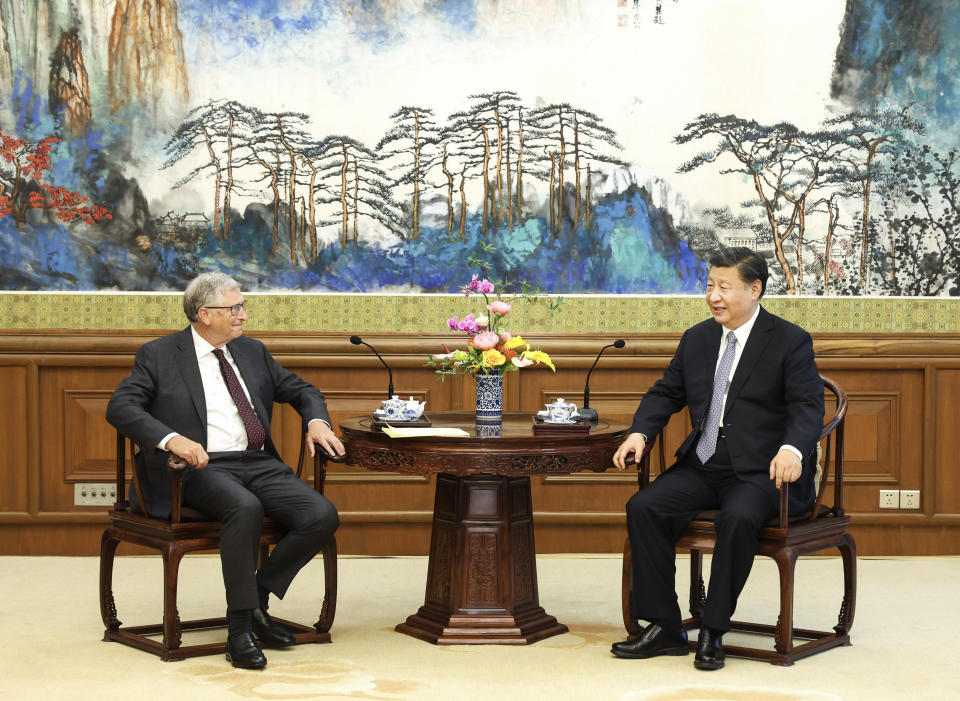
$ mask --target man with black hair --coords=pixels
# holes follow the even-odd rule
[[[673,414],[687,407],[693,428],[676,453],[676,462],[645,489],[639,491],[626,503],[627,525],[633,562],[631,616],[649,622],[638,639],[613,644],[612,654],[625,658],[647,658],[659,655],[686,655],[689,649],[675,590],[675,543],[691,520],[702,510],[716,509],[716,542],[694,664],[700,670],[720,669],[725,663],[722,642],[758,549],[758,533],[762,524],[777,514],[780,484],[790,481],[790,513],[809,512],[814,502],[814,466],[803,459],[814,449],[822,428],[825,392],[816,366],[811,337],[806,331],[764,310],[759,304],[769,276],[765,260],[747,247],[724,248],[711,258],[705,298],[713,316],[687,330],[662,378],[643,397],[627,437],[614,456],[615,467],[623,471],[628,455],[641,456],[647,441],[659,434]]]

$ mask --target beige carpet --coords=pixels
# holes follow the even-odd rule
[[[627,701],[711,699],[766,700],[949,699],[960,697],[960,673],[951,633],[960,627],[957,599],[960,558],[860,558],[858,597],[852,647],[834,649],[784,668],[747,660],[729,659],[725,670],[701,673],[692,667],[692,656],[637,661],[612,658],[608,646],[622,637],[619,596],[620,557],[588,555],[538,557],[541,605],[569,626],[572,632],[526,647],[472,646],[437,647],[394,632],[392,627],[421,604],[425,584],[426,558],[340,558],[340,596],[332,643],[267,652],[269,666],[262,672],[234,670],[220,655],[172,663],[119,644],[102,642],[97,596],[98,559],[0,557],[0,593],[4,607],[0,635],[0,699],[129,699],[218,701],[222,699],[523,699],[527,700],[610,699]],[[797,625],[827,629],[835,623],[840,599],[841,570],[838,558],[803,559],[798,566]],[[160,561],[153,557],[118,558],[115,590],[119,615],[125,625],[160,620]],[[182,618],[216,615],[224,608],[218,558],[195,555],[185,561],[181,578]],[[286,600],[272,605],[272,613],[311,624],[317,617],[322,566],[317,560],[297,579]],[[776,619],[777,574],[770,560],[758,560],[737,616]],[[678,561],[679,591],[684,592],[687,561]]]

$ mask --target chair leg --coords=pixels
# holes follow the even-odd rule
[[[116,632],[123,623],[117,619],[117,611],[112,590],[112,579],[115,553],[120,541],[119,535],[115,528],[109,527],[104,531],[101,542],[100,565],[100,603],[101,615],[105,628],[105,632]]]
[[[690,577],[689,608],[691,616],[694,620],[699,622],[701,619],[706,600],[706,593],[702,574],[703,554],[702,550],[691,549],[690,554]]]
[[[323,548],[323,554],[325,586],[324,598],[319,619],[313,626],[318,633],[327,633],[332,627],[336,611],[337,589],[337,546],[334,538]]]
[[[837,546],[840,551],[842,557],[844,573],[844,594],[837,625],[833,628],[839,636],[848,635],[852,627],[855,611],[857,582],[856,553],[856,544],[851,534],[845,532],[842,542]]]
[[[161,550],[163,563],[164,579],[163,629],[163,639],[165,648],[169,651],[178,649],[181,644],[182,627],[177,606],[177,595],[179,568],[181,561],[185,554],[175,543],[170,543]]]
[[[624,547],[622,573],[622,591],[621,596],[623,625],[629,636],[638,636],[642,633],[643,629],[632,616],[631,609],[632,587],[632,552],[630,546],[629,539],[626,539]]]
[[[269,543],[261,542],[258,553],[257,569],[259,570],[264,564],[268,558],[271,550]]]
[[[785,654],[792,648],[793,628],[793,615],[794,583],[795,567],[798,554],[792,549],[788,548],[777,553],[773,558],[778,566],[780,582],[780,612],[776,626],[775,639],[775,650],[781,654]]]

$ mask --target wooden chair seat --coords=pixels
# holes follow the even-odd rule
[[[181,505],[181,474],[185,465],[174,458],[169,461],[173,510],[170,518],[159,518],[133,511],[125,495],[125,437],[117,433],[117,502],[108,514],[111,523],[102,535],[100,562],[100,608],[105,629],[103,640],[120,642],[159,656],[165,661],[181,660],[190,657],[225,653],[226,641],[182,645],[182,632],[226,628],[225,616],[181,621],[177,605],[177,593],[180,562],[186,554],[199,551],[215,551],[219,550],[220,522],[207,520],[200,512]],[[163,562],[163,615],[161,623],[125,627],[118,618],[112,587],[114,558],[117,547],[123,541],[159,551]],[[328,643],[336,609],[337,580],[336,543],[333,539],[322,550],[324,566],[324,596],[318,621],[311,626],[272,617],[276,623],[287,628],[294,636],[296,643]],[[265,517],[260,543],[260,561],[264,561],[269,551],[284,535],[285,531],[271,519]],[[340,461],[317,450],[314,459],[314,486],[322,495],[325,479],[326,460]],[[306,449],[304,435],[296,474],[301,475]],[[133,469],[134,485],[140,504],[145,504],[135,469]],[[130,458],[133,465],[135,445],[130,441]]]
[[[775,624],[732,621],[730,630],[774,636],[774,649],[724,644],[727,655],[767,661],[780,665],[791,665],[797,660],[833,647],[849,645],[856,601],[856,550],[854,538],[846,531],[851,519],[843,511],[843,449],[844,421],[847,405],[846,393],[832,379],[822,376],[825,387],[835,396],[836,410],[821,432],[821,441],[826,441],[823,457],[823,472],[814,506],[810,514],[790,519],[788,509],[788,483],[781,487],[779,515],[760,528],[758,554],[772,558],[778,566],[780,586],[780,614]],[[842,558],[844,582],[837,625],[829,632],[794,627],[794,595],[795,567],[798,556],[837,547]],[[703,553],[714,549],[715,539],[714,520],[717,510],[700,512],[676,543],[677,550],[690,550],[690,586],[689,601],[690,617],[682,622],[686,630],[699,628],[706,597],[702,571]],[[630,638],[638,637],[643,628],[630,616],[631,552],[628,539],[624,547],[622,598],[623,621]],[[638,464],[638,481],[641,489],[649,484],[651,442]],[[834,466],[833,505],[823,504],[832,465]],[[661,440],[658,445],[661,466],[665,465],[663,444]],[[689,643],[691,650],[696,650],[696,637],[691,637]]]

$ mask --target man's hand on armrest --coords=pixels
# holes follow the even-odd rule
[[[184,436],[178,434],[169,439],[166,444],[166,449],[185,460],[189,464],[199,469],[201,469],[207,465],[209,458],[207,453],[202,445]]]
[[[802,470],[802,464],[800,459],[794,451],[783,446],[771,462],[769,471],[771,480],[776,480],[776,487],[779,489],[784,482],[794,482],[801,476]]]
[[[616,468],[621,471],[625,470],[628,456],[633,455],[634,461],[638,461],[643,454],[646,443],[646,435],[636,432],[629,434],[613,456],[613,462]]]
[[[315,455],[314,443],[319,444],[326,453],[331,456],[342,456],[346,453],[342,443],[326,422],[320,419],[316,419],[309,422],[308,427],[308,444],[311,457]]]

